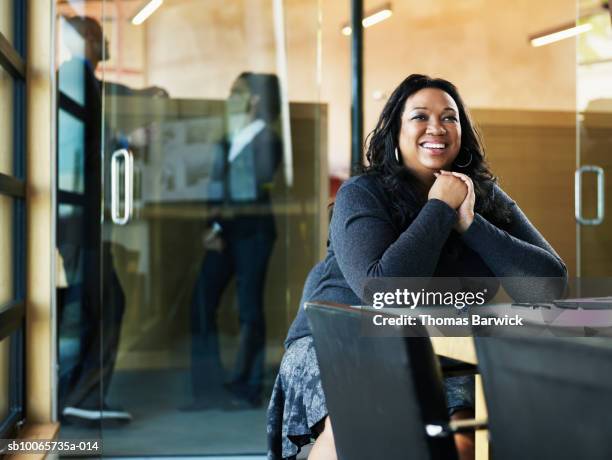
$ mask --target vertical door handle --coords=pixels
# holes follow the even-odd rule
[[[601,224],[603,222],[605,215],[605,181],[603,168],[592,165],[583,165],[575,171],[575,217],[578,223],[582,225],[590,225],[592,226]],[[582,174],[585,172],[594,172],[597,176],[597,214],[595,218],[591,219],[587,219],[582,216]]]
[[[121,149],[114,152],[111,157],[111,218],[114,223],[120,225],[124,225],[128,223],[131,217],[133,208],[133,157],[130,151],[126,149]],[[123,158],[124,168],[124,199],[123,214],[120,213],[120,192],[119,188],[120,182],[120,170],[119,163],[121,158]]]

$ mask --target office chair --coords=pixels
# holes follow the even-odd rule
[[[475,337],[476,348],[487,404],[492,456],[495,460],[516,459],[577,459],[601,460],[612,458],[612,433],[609,425],[612,414],[612,339],[598,338],[541,337]]]
[[[328,409],[332,421],[338,460],[369,460],[383,458],[421,460],[445,459],[456,460],[457,454],[452,434],[459,431],[473,430],[474,424],[450,422],[446,405],[441,371],[428,337],[401,337],[401,330],[396,337],[364,337],[361,328],[361,321],[373,312],[350,307],[318,303],[308,303],[306,309],[312,332]],[[385,314],[383,309],[375,314]]]

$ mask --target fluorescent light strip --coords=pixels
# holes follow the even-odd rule
[[[383,21],[391,17],[392,15],[392,10],[388,6],[369,15],[362,20],[362,24],[364,28],[367,28]],[[352,34],[352,28],[348,25],[344,25],[341,31],[343,35],[348,36]]]
[[[392,16],[392,11],[389,9],[384,9],[377,12],[363,19],[362,22],[363,27],[366,28],[376,24],[385,20]]]
[[[539,47],[568,38],[590,31],[593,26],[589,23],[585,24],[560,31],[549,34],[539,37],[531,39],[531,44],[535,47]]]
[[[132,24],[136,25],[140,25],[150,17],[162,4],[164,0],[152,0],[144,6],[132,19]]]

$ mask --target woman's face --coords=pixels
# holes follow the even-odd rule
[[[406,100],[401,120],[401,126],[399,138],[399,147],[404,164],[423,181],[430,182],[434,179],[433,173],[443,169],[450,169],[452,164],[459,152],[461,145],[461,126],[459,120],[459,110],[456,103],[450,95],[442,90],[435,88],[425,88],[413,94]]]

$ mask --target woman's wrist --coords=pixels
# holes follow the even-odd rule
[[[462,234],[466,232],[472,224],[474,220],[475,216],[474,213],[470,213],[470,214],[464,217],[462,215],[459,219],[456,226],[458,233]]]
[[[427,201],[429,203],[437,203],[443,205],[456,213],[457,209],[452,207],[448,202],[440,198],[436,197],[429,197]]]

